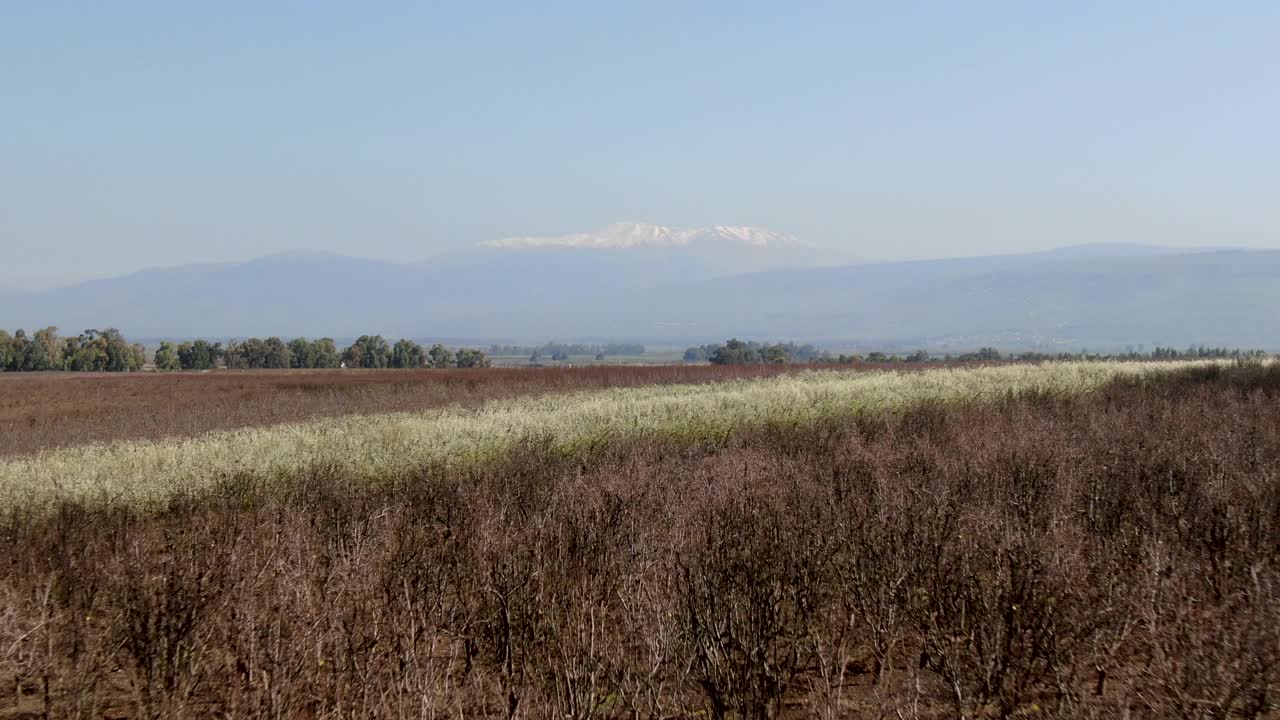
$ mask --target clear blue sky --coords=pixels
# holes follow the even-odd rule
[[[723,223],[763,225],[868,258],[908,258],[1025,250],[1085,242],[1118,241],[1197,245],[1280,246],[1280,2],[940,2],[650,2],[617,3],[10,2],[0,10],[0,283],[34,284],[185,262],[235,260],[298,247],[409,261],[489,238],[586,230],[624,219],[679,225]]]

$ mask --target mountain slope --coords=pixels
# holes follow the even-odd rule
[[[601,234],[540,241],[527,239],[449,254],[424,263],[399,264],[329,255],[289,254],[237,264],[187,266],[89,282],[55,291],[0,293],[0,328],[33,327],[55,324],[72,333],[88,327],[117,326],[133,337],[316,335],[347,337],[371,331],[396,336],[534,340],[582,338],[631,338],[681,342],[739,336],[958,347],[996,344],[1006,347],[1077,348],[1083,346],[1204,343],[1280,347],[1280,251],[1187,252],[1141,246],[1097,245],[1018,255],[820,267],[804,245],[779,236],[723,233],[723,228],[684,231],[656,226],[612,226]]]
[[[1280,346],[1280,329],[1275,309],[1280,306],[1280,251],[1226,251],[1143,257],[1088,257],[1059,260],[1052,256],[1012,256],[768,272],[691,284],[659,297],[623,297],[610,304],[607,319],[599,314],[582,324],[592,330],[607,326],[648,327],[653,334],[673,327],[688,335],[716,336],[729,334],[810,339],[843,339],[930,344],[1078,347],[1082,344],[1171,344],[1204,343]]]
[[[830,263],[831,255],[788,237],[755,227],[675,229],[652,225],[619,224],[596,233],[547,239],[516,239],[451,253],[421,263],[401,264],[314,253],[284,253],[247,262],[147,270],[122,277],[91,281],[58,290],[0,295],[0,328],[56,324],[68,331],[114,325],[135,336],[349,335],[370,332],[421,335],[443,325],[485,335],[485,317],[494,321],[532,305],[589,302],[606,293],[678,283],[692,283],[749,271]]]

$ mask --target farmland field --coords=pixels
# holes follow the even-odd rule
[[[548,357],[542,357],[537,361],[537,365],[551,367],[598,365],[631,365],[648,366],[678,363],[682,361],[683,350],[649,350],[640,355],[608,355],[602,360],[597,360],[594,354],[570,354],[566,360],[560,361],[552,360]],[[528,367],[531,363],[529,355],[490,354],[489,357],[495,367]]]
[[[892,372],[643,368],[425,373],[195,375],[123,378],[94,398],[104,408],[115,400],[155,418],[99,434],[84,420],[70,443],[37,420],[0,463],[0,677],[0,713],[39,717],[925,717],[1261,717],[1274,715],[1280,666],[1280,366],[1258,363],[1065,363]],[[112,378],[31,380],[68,403]],[[9,429],[21,436],[22,401],[5,392],[23,381],[0,377]],[[201,420],[175,421],[184,396]],[[237,412],[217,387],[255,408]]]
[[[530,394],[469,407],[320,419],[270,427],[249,427],[197,437],[96,444],[0,462],[0,499],[27,504],[67,498],[151,504],[179,493],[201,490],[216,479],[232,476],[266,482],[293,477],[319,467],[343,473],[358,482],[377,482],[426,468],[443,467],[455,470],[499,457],[529,442],[546,445],[550,451],[574,454],[603,443],[677,439],[693,442],[714,441],[737,430],[768,424],[807,426],[860,413],[900,410],[922,403],[972,401],[1029,393],[1071,394],[1087,392],[1110,380],[1166,372],[1175,364],[1136,363],[1072,363],[943,369],[912,373],[827,371],[775,372],[775,377],[730,380],[737,373],[716,368],[672,369],[664,377],[719,376],[722,382],[672,385],[661,382],[663,375],[651,372],[630,375],[652,380],[639,386],[546,395]],[[548,378],[572,378],[588,383],[608,372],[544,374]],[[512,375],[490,374],[489,391],[509,389]],[[464,379],[464,397],[485,386],[483,375]]]
[[[359,370],[216,371],[204,373],[131,374],[112,373],[0,373],[0,456],[100,441],[199,435],[206,432],[295,421],[309,418],[413,410],[457,404],[470,405],[494,399],[575,390],[656,384],[693,383],[773,375],[795,371],[795,366],[671,366],[601,366],[585,368],[555,368],[379,371]]]

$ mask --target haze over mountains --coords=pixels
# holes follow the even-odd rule
[[[367,333],[414,337],[528,341],[614,338],[680,343],[731,336],[943,348],[993,344],[1008,348],[1073,349],[1088,346],[1219,344],[1280,347],[1280,251],[1195,251],[1134,245],[1086,245],[1030,254],[865,264],[768,229],[738,226],[679,228],[623,222],[598,231],[560,236],[506,238],[418,263],[397,263],[307,252],[286,253],[245,262],[153,269],[53,290],[0,292],[0,328],[57,325],[67,332],[114,325],[132,337],[352,336]]]

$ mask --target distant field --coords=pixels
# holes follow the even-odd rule
[[[400,383],[388,384],[398,373],[274,374],[139,378],[128,396],[144,404],[162,402],[182,413],[188,404],[166,394],[186,389],[202,416],[218,422],[222,415],[200,405],[202,400],[255,387],[261,407],[278,407],[286,397],[297,403],[294,416],[305,417],[309,393],[322,397],[315,410],[349,415],[361,402],[366,411],[408,401],[417,412],[383,412],[359,418],[322,418],[264,428],[260,416],[242,416],[244,428],[191,438],[131,441],[46,452],[27,459],[0,460],[0,499],[38,502],[60,498],[106,498],[148,504],[237,474],[269,483],[324,466],[356,481],[381,481],[423,468],[447,466],[453,470],[498,457],[530,440],[569,455],[602,443],[659,439],[721,441],[736,430],[766,425],[802,426],[858,413],[892,411],[930,402],[992,401],[1026,393],[1080,394],[1118,378],[1169,372],[1194,363],[1058,363],[898,372],[815,371],[783,374],[788,366],[684,367],[563,370],[506,370],[409,373]],[[142,424],[134,435],[119,433],[116,438],[149,437]],[[80,383],[63,391],[70,402]],[[219,398],[218,409],[237,401]],[[491,400],[472,408],[456,405]],[[160,426],[154,435],[174,435]],[[550,390],[577,390],[548,395]]]
[[[532,365],[543,367],[585,366],[592,365],[667,365],[682,362],[684,351],[672,350],[647,352],[640,355],[610,355],[601,360],[597,360],[594,354],[569,355],[567,360],[557,361],[551,360],[549,356],[541,358],[535,363],[531,363],[529,355],[488,355],[493,365],[499,367],[528,367]]]
[[[196,436],[210,431],[276,424],[323,417],[420,410],[456,404],[469,406],[489,400],[555,392],[655,384],[692,383],[771,376],[800,370],[805,366],[671,366],[599,365],[590,367],[465,370],[317,370],[107,374],[59,373],[0,373],[0,457],[101,441]]]

